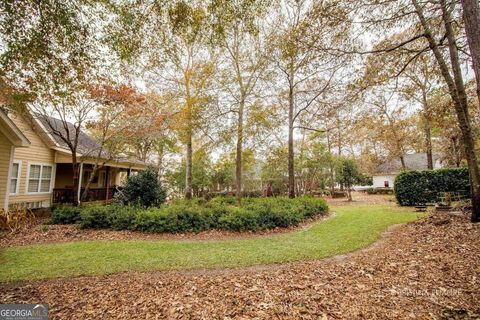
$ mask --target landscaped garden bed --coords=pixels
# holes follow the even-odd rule
[[[208,201],[200,199],[189,200],[176,200],[171,203],[152,208],[147,208],[125,205],[89,205],[81,207],[60,207],[53,209],[51,220],[52,224],[68,224],[77,223],[83,228],[126,230],[132,230],[150,232],[182,233],[187,232],[200,232],[214,229],[234,231],[258,231],[295,226],[304,221],[313,217],[327,214],[328,206],[323,199],[307,197],[293,199],[283,198],[256,198],[244,199],[240,205],[236,205],[234,197],[218,197]]]

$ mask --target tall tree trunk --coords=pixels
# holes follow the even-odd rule
[[[427,168],[429,169],[433,169],[433,153],[432,149],[431,132],[431,128],[430,119],[426,117],[425,118],[424,130],[425,138],[425,144],[427,159]]]
[[[191,130],[188,134],[186,148],[186,171],[185,198],[187,199],[191,199],[192,197],[192,182],[193,178],[192,173],[192,160],[193,156],[192,139],[192,135]]]
[[[461,159],[460,161],[460,156],[458,148],[458,141],[457,137],[454,136],[451,138],[452,142],[453,153],[455,161],[455,165],[456,167],[460,167]]]
[[[192,71],[188,69],[184,74],[185,84],[186,101],[187,115],[186,114],[188,125],[187,129],[186,150],[186,168],[185,187],[185,191],[184,189],[186,199],[191,199],[193,190],[192,189],[193,174],[192,173],[193,151],[193,114],[192,108],[194,103],[191,96],[190,87],[190,72]]]
[[[343,145],[342,138],[342,134],[341,129],[340,120],[337,116],[336,122],[338,133],[338,156],[341,156],[342,154],[342,143]]]
[[[476,80],[477,97],[480,103],[480,8],[477,0],[461,0],[463,8],[463,17],[465,25],[465,29],[468,42],[472,59],[473,69],[475,74]]]
[[[425,36],[429,43],[429,46],[437,61],[442,75],[446,82],[453,101],[461,133],[465,156],[467,160],[471,185],[472,201],[472,222],[480,222],[480,171],[475,152],[475,143],[472,131],[468,110],[467,97],[460,66],[456,41],[454,35],[450,13],[445,0],[440,1],[442,12],[442,17],[447,37],[451,66],[453,78],[443,56],[433,36],[433,34],[423,13],[423,8],[419,5],[417,0],[411,0],[414,5],[421,24],[425,32]]]
[[[239,110],[237,128],[237,132],[236,155],[236,194],[237,202],[240,203],[242,196],[242,160],[243,138],[243,120],[244,114],[245,98],[243,94],[242,94],[239,105]]]
[[[329,172],[331,181],[330,182],[330,195],[333,197],[335,189],[335,168],[334,163],[332,158],[330,158],[329,161]],[[331,152],[332,150],[330,138],[330,131],[328,130],[326,131],[327,145],[328,153],[331,157],[332,153]]]
[[[402,168],[404,171],[407,167],[406,166],[404,155],[402,155],[398,158],[400,158]]]
[[[427,157],[427,168],[429,169],[433,169],[433,154],[432,150],[431,129],[431,125],[430,112],[425,92],[423,92],[423,108],[424,124],[425,146],[426,153]]]
[[[157,170],[160,180],[163,175],[163,166],[164,148],[164,142],[162,141],[156,148],[158,160],[157,163]]]
[[[288,194],[289,198],[295,198],[295,181],[294,160],[294,142],[293,131],[294,122],[293,124],[294,112],[294,98],[293,77],[292,74],[290,80],[289,94],[289,98],[288,127]]]

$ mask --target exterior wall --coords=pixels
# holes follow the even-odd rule
[[[19,191],[17,195],[10,195],[9,200],[9,204],[22,203],[35,203],[40,202],[42,207],[46,207],[50,205],[51,196],[51,192],[39,193],[27,193],[28,169],[30,164],[40,164],[51,165],[53,170],[52,185],[55,178],[55,151],[48,146],[32,128],[26,120],[19,116],[12,113],[9,117],[27,138],[31,143],[30,147],[22,148],[16,148],[14,154],[14,161],[20,161],[20,178]]]
[[[0,151],[1,149],[0,156],[0,209],[8,209],[9,184],[9,177],[13,152],[13,148],[11,142],[0,132]]]
[[[381,188],[385,187],[385,181],[388,181],[390,189],[394,187],[394,182],[396,175],[374,175],[373,178],[373,188]]]
[[[57,152],[56,159],[56,163],[66,163],[71,164],[72,162],[72,156],[73,155],[60,152]]]

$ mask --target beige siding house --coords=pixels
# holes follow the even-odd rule
[[[52,124],[59,125],[60,121],[53,118],[45,118],[28,115],[24,116],[0,109],[0,208],[6,209],[16,207],[38,208],[51,206],[52,203],[67,203],[72,202],[74,193],[81,195],[95,163],[99,163],[97,157],[93,158],[86,152],[94,150],[98,145],[94,139],[82,132],[79,141],[79,150],[84,151],[77,154],[80,165],[80,185],[77,190],[73,190],[73,174],[71,153],[58,135],[58,131],[53,135]],[[87,201],[110,200],[118,188],[132,171],[142,170],[146,167],[144,163],[125,159],[114,159],[103,152],[100,164],[101,168],[95,176],[85,199]]]

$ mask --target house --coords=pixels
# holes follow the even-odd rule
[[[373,188],[394,188],[394,181],[397,174],[404,170],[424,170],[428,169],[427,160],[427,153],[416,153],[414,154],[405,154],[404,159],[406,168],[403,169],[400,159],[395,159],[383,162],[377,168],[375,174],[373,174]],[[434,169],[443,167],[440,155],[438,154],[433,154],[433,165]]]
[[[6,209],[14,207],[39,208],[48,207],[55,203],[71,203],[75,193],[82,194],[88,178],[98,158],[92,154],[92,150],[99,150],[99,146],[95,139],[80,131],[77,156],[80,165],[79,186],[77,190],[73,190],[73,170],[71,152],[58,134],[53,134],[55,127],[63,128],[62,121],[52,118],[46,118],[29,114],[25,115],[6,111],[0,108],[0,209]],[[94,178],[85,201],[107,200],[112,198],[118,187],[124,182],[126,177],[133,172],[145,169],[146,165],[142,162],[125,159],[113,158],[104,152],[100,154],[101,166]]]

